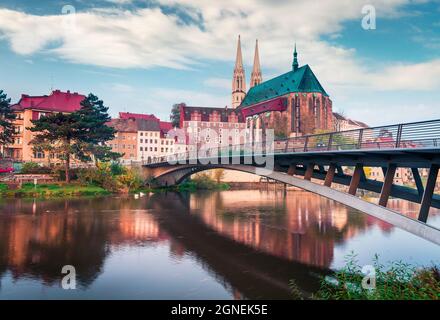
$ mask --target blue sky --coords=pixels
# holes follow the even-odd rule
[[[290,70],[294,41],[298,47],[300,64],[309,64],[332,99],[335,111],[342,111],[347,116],[375,125],[440,118],[440,1],[412,0],[330,0],[322,1],[290,0],[268,1],[263,0],[221,1],[191,0],[121,0],[21,1],[1,0],[0,6],[0,87],[15,101],[23,94],[48,94],[51,88],[97,94],[110,108],[114,117],[120,111],[153,113],[165,120],[173,103],[184,102],[190,105],[217,106],[230,105],[231,79],[235,56],[237,36],[241,34],[247,81],[248,85],[252,66],[255,38],[259,39],[263,79],[267,79]],[[361,27],[363,5],[372,4],[376,12],[376,30],[366,30]],[[75,9],[75,15],[63,15],[63,9]]]

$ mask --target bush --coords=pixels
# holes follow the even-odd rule
[[[56,175],[59,180],[64,181],[65,179],[65,168],[63,168],[59,166],[53,168],[52,173]],[[70,168],[69,173],[70,181],[77,180],[79,179],[79,171],[82,169],[76,168]]]
[[[418,269],[413,266],[399,261],[391,263],[389,267],[380,264],[377,256],[375,257],[373,266],[375,270],[375,289],[364,289],[361,284],[365,276],[354,254],[350,254],[347,258],[346,266],[341,270],[335,273],[333,279],[326,278],[322,281],[320,290],[316,294],[315,298],[319,299],[334,300],[433,300],[440,300],[440,274],[439,269],[435,266],[431,268]]]
[[[40,165],[40,164],[33,162],[28,162],[24,163],[20,171],[20,173],[25,174],[48,174],[52,173],[52,169],[49,167]]]
[[[121,166],[107,163],[98,163],[97,168],[92,168],[82,169],[78,171],[78,175],[79,181],[83,184],[94,185],[99,186],[111,192],[129,192],[138,189],[141,185],[142,182],[139,176],[133,169],[129,169]]]

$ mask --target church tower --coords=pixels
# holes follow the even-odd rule
[[[250,88],[251,88],[261,83],[262,81],[262,76],[260,64],[259,57],[258,40],[256,40],[255,51],[254,58],[253,69],[251,75]]]
[[[241,48],[240,36],[239,35],[238,40],[236,60],[233,76],[232,89],[232,107],[235,108],[239,106],[244,98],[246,94],[246,86],[245,73],[243,65],[242,55]]]

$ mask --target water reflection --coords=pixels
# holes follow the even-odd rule
[[[58,288],[61,277],[60,271],[63,265],[70,264],[77,268],[77,280],[81,288],[73,297],[110,298],[179,298],[183,294],[177,288],[191,292],[190,298],[206,298],[209,293],[212,298],[289,298],[288,280],[294,279],[304,293],[309,294],[317,289],[319,276],[328,273],[342,255],[341,249],[359,243],[356,239],[367,237],[361,247],[371,246],[370,236],[382,240],[393,234],[409,236],[387,224],[326,199],[304,192],[289,192],[286,198],[283,193],[252,191],[223,191],[223,192],[188,194],[157,194],[139,199],[110,197],[101,199],[39,200],[0,200],[0,298],[11,297],[27,292],[26,298],[42,298],[41,293],[29,289],[37,283],[47,288]],[[147,259],[146,269],[137,269],[130,260],[134,256]],[[105,285],[121,288],[108,297],[101,289]],[[138,282],[156,289],[140,293],[135,287]],[[28,284],[20,291],[15,282],[20,280]],[[205,289],[196,288],[194,279],[199,279]],[[54,289],[54,296],[72,297]],[[162,259],[162,248],[167,248],[168,258]],[[390,206],[398,208],[399,202],[391,201]],[[416,211],[416,207],[408,207],[408,212]],[[151,284],[159,277],[161,281]],[[395,250],[390,240],[391,250]]]

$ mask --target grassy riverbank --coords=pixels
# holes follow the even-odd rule
[[[66,185],[62,184],[43,184],[35,186],[30,183],[24,183],[20,189],[11,190],[4,184],[0,184],[0,197],[11,198],[17,197],[24,198],[36,198],[43,197],[41,198],[59,197],[82,196],[99,196],[112,194],[103,188],[98,186],[74,184],[70,184]]]

